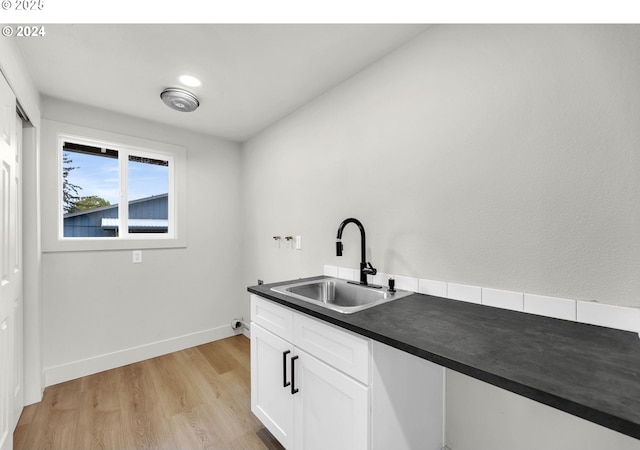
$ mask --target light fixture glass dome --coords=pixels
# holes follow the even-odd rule
[[[195,95],[190,92],[183,89],[175,88],[166,88],[160,95],[163,102],[169,107],[177,111],[184,112],[191,112],[195,110],[199,107],[199,101]]]

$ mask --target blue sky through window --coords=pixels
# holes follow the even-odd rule
[[[67,179],[70,183],[82,188],[76,195],[80,197],[97,196],[103,198],[113,204],[119,203],[119,168],[117,159],[66,151],[68,158],[72,161],[69,165],[76,168],[70,171]],[[128,161],[129,179],[129,200],[133,200],[168,193],[168,167],[164,166],[133,161]]]
[[[155,195],[164,194],[168,193],[168,167],[159,165],[134,161],[129,160],[128,163],[128,195],[130,201]]]

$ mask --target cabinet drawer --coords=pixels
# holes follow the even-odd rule
[[[293,319],[294,315],[293,311],[274,303],[263,299],[255,295],[251,295],[251,320],[265,329],[290,342],[293,342]]]
[[[301,314],[294,314],[294,341],[295,345],[337,369],[347,374],[366,385],[369,385],[369,351],[370,341],[327,324],[323,323]]]

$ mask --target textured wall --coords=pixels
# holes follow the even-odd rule
[[[323,263],[357,267],[359,243],[355,229],[345,236],[345,257],[335,258],[333,243],[338,222],[351,215],[362,220],[368,232],[368,254],[375,267],[385,272],[560,297],[640,307],[640,127],[640,67],[636,59],[640,48],[640,26],[433,26],[416,39],[246,143],[243,149],[246,260],[250,261],[244,278],[251,284],[257,277],[274,280],[321,273]],[[299,252],[275,248],[271,235],[302,234],[305,248]]]

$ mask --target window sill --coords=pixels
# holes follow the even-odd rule
[[[72,238],[51,242],[45,246],[43,244],[43,253],[91,251],[133,250],[156,249],[187,248],[187,243],[186,238],[166,239],[126,239],[100,238]]]

